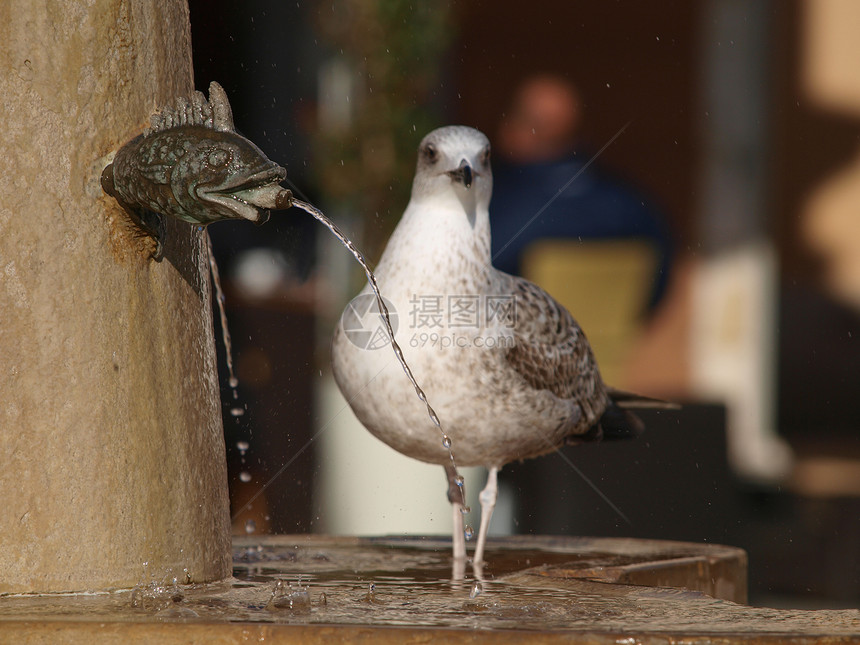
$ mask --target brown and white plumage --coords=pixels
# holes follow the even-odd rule
[[[491,264],[488,208],[492,189],[488,139],[475,129],[452,125],[432,132],[421,141],[411,200],[390,239],[375,272],[382,294],[393,304],[400,320],[396,337],[413,372],[450,437],[459,466],[481,465],[490,469],[489,483],[481,495],[482,519],[474,562],[481,562],[487,529],[496,494],[496,473],[505,463],[550,452],[568,442],[637,435],[642,426],[636,417],[614,405],[611,390],[604,385],[587,338],[570,314],[540,287],[528,281],[496,270]],[[339,325],[334,336],[332,355],[335,380],[361,422],[375,436],[402,453],[422,461],[447,465],[450,459],[414,390],[390,351],[366,350],[351,343]],[[451,302],[475,302],[478,316],[465,322],[451,313]],[[455,506],[455,557],[466,554],[458,531],[456,501]],[[507,306],[506,315],[492,315],[491,303]],[[415,309],[428,302],[433,305],[431,312]]]

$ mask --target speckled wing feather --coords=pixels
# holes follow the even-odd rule
[[[569,312],[538,286],[522,278],[508,276],[511,281],[511,291],[515,299],[514,346],[507,351],[506,357],[509,364],[535,389],[548,390],[562,399],[569,399],[579,405],[583,413],[582,423],[577,424],[576,432],[585,432],[599,420],[609,402],[593,353],[584,333]]]

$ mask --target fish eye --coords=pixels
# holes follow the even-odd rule
[[[207,157],[207,165],[213,168],[219,168],[227,166],[231,158],[230,152],[219,148],[215,148],[210,151]]]
[[[438,159],[438,151],[434,145],[429,143],[423,148],[423,154],[426,160],[431,163],[435,163]]]

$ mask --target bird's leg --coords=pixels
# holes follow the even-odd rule
[[[457,484],[457,473],[455,469],[452,465],[446,465],[445,470],[448,482],[448,490],[447,494],[453,510],[453,533],[452,537],[453,551],[453,557],[456,561],[465,559],[466,549],[464,528],[463,507],[462,503],[463,497],[463,492],[462,487]]]
[[[464,528],[463,507],[460,502],[452,502],[453,538],[453,557],[456,559],[465,559],[466,554],[465,533]]]
[[[496,502],[498,493],[497,476],[499,467],[490,467],[486,485],[479,495],[479,499],[481,506],[481,518],[478,538],[473,559],[473,564],[477,567],[483,563],[483,558],[489,525]]]

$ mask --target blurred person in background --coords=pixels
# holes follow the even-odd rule
[[[646,198],[598,166],[591,151],[582,150],[581,132],[583,105],[577,88],[564,78],[541,73],[527,78],[515,91],[510,108],[502,119],[494,143],[494,188],[490,209],[494,266],[506,272],[523,275],[522,256],[525,249],[537,240],[562,238],[576,240],[641,239],[652,243],[658,257],[648,307],[653,308],[665,292],[672,254],[671,238],[661,216]]]

